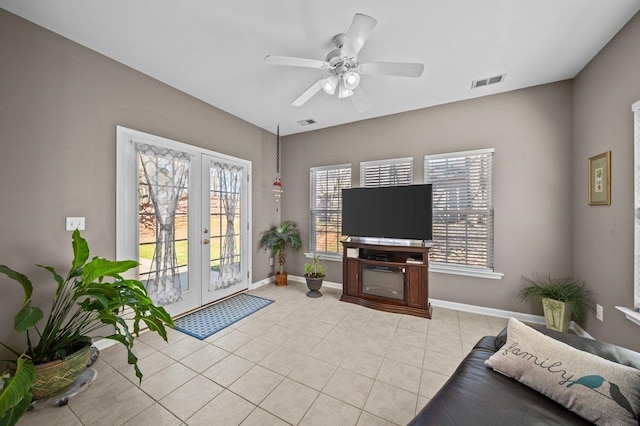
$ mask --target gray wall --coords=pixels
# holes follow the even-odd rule
[[[183,93],[0,9],[0,160],[0,237],[0,262],[29,275],[34,282],[36,303],[44,308],[55,288],[50,278],[35,267],[36,262],[51,265],[66,273],[71,261],[71,233],[64,230],[64,217],[69,216],[86,216],[87,228],[84,232],[94,255],[115,258],[116,124],[250,160],[253,171],[253,241],[255,246],[261,231],[279,220],[271,192],[275,168],[275,136]],[[0,278],[0,340],[7,338],[22,295],[19,286],[11,280]],[[267,277],[270,271],[266,253],[255,248],[253,255],[253,280],[257,281]]]
[[[640,99],[640,14],[635,16],[611,42],[606,46],[574,80],[574,175],[573,198],[574,220],[574,271],[582,277],[597,294],[597,301],[604,307],[604,323],[591,316],[586,321],[586,328],[594,337],[623,345],[640,351],[640,327],[629,322],[614,306],[633,307],[633,247],[634,215],[633,162],[633,116],[630,105]],[[587,170],[588,158],[609,150],[612,152],[612,200],[610,206],[588,206],[588,181]]]
[[[537,312],[533,306],[522,304],[515,296],[522,284],[522,276],[536,273],[571,274],[572,267],[572,82],[566,81],[380,118],[286,137],[284,141],[283,176],[285,187],[282,217],[297,221],[303,231],[304,241],[308,250],[309,204],[308,197],[309,167],[348,163],[352,164],[353,186],[359,186],[359,162],[363,161],[412,156],[414,160],[414,183],[423,183],[423,155],[495,147],[494,205],[495,209],[495,270],[504,273],[502,281],[433,273],[429,274],[429,295],[433,298],[512,311]],[[328,262],[328,281],[342,282],[341,262]],[[304,258],[298,255],[289,257],[288,268],[290,273],[301,275]]]

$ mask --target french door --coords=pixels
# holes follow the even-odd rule
[[[250,162],[128,129],[118,127],[118,183],[117,258],[122,259],[136,259],[140,262],[139,278],[145,285],[152,300],[173,315],[181,314],[248,288],[250,280],[250,231],[249,227],[250,207]]]
[[[206,304],[248,288],[248,272],[247,263],[243,259],[243,251],[246,251],[246,238],[248,223],[246,216],[246,196],[247,168],[241,163],[208,155],[202,155],[203,198],[201,251],[202,270],[201,305]]]

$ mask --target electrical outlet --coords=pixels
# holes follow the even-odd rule
[[[601,321],[603,321],[603,308],[601,305],[597,304],[596,305],[596,318]]]
[[[76,229],[81,230],[79,231],[85,230],[85,217],[66,217],[66,231],[75,231]]]
[[[269,260],[269,266],[273,266],[274,262],[274,261],[273,257],[270,257]]]

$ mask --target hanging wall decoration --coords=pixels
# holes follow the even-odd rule
[[[283,192],[283,185],[280,176],[280,140],[279,125],[278,123],[277,132],[276,155],[276,177],[273,183],[272,187],[273,195],[277,203],[280,201],[281,196]]]
[[[590,158],[589,159],[589,205],[611,205],[611,150],[603,153]]]

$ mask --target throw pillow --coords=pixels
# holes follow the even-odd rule
[[[507,330],[507,342],[484,363],[503,375],[513,378],[550,398],[586,419],[597,424],[606,425],[614,425],[627,424],[637,426],[640,412],[640,370],[619,364],[577,349],[543,334],[523,324],[514,318],[510,318]]]

